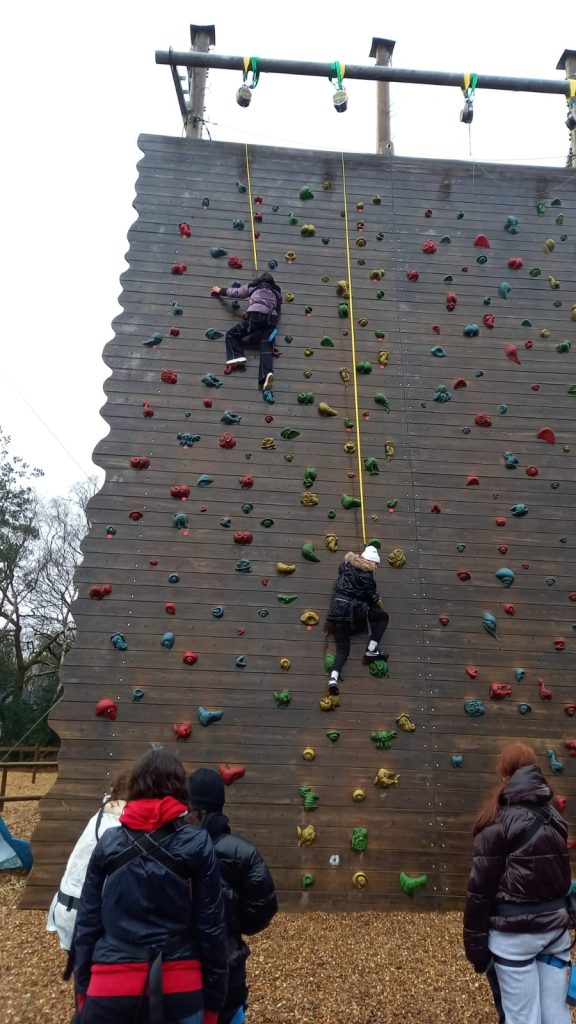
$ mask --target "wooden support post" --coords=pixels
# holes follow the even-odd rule
[[[33,761],[38,763],[39,758],[40,746],[36,745],[33,756]],[[35,767],[32,772],[32,784],[35,784],[37,771],[37,768]]]
[[[0,813],[2,813],[4,808],[4,802],[1,798],[5,795],[6,791],[7,777],[8,771],[5,767],[2,769],[2,773],[0,781]]]
[[[207,68],[195,68],[189,67],[188,74],[190,103],[185,128],[186,138],[200,139],[202,134],[202,127],[204,115],[204,106]],[[202,26],[190,25],[191,41],[191,51],[207,53],[211,45],[215,45],[215,25]]]
[[[566,49],[563,53],[557,65],[557,70],[564,70],[567,79],[576,79],[576,50],[570,50]],[[571,167],[576,170],[576,128],[570,132],[571,146]],[[574,111],[576,117],[576,107]]]
[[[394,156],[394,150],[391,133],[390,87],[388,81],[378,81],[377,86],[377,145],[376,152],[381,155]],[[396,41],[374,37],[372,41],[370,56],[376,58],[376,65],[389,66]]]

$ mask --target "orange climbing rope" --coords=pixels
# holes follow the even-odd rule
[[[252,235],[254,266],[255,272],[258,273],[258,265],[255,230],[254,225],[254,220],[251,183],[250,166],[248,144],[245,142],[245,153],[246,171],[250,210],[250,219]]]
[[[356,347],[351,264],[347,195],[345,161],[343,151],[341,155],[343,184],[345,233],[346,239],[347,268],[348,280],[352,354],[355,414],[357,460],[358,464],[358,477],[361,506],[360,510],[361,514],[362,534],[363,543],[366,544],[366,533],[363,486],[363,468],[360,427],[358,396],[358,385],[356,367]]]

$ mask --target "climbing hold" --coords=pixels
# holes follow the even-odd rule
[[[302,237],[313,237],[316,233],[316,229],[315,225],[311,224],[306,224],[301,227],[300,233]]]
[[[309,186],[304,186],[300,189],[299,196],[300,200],[304,201],[306,200],[310,200],[314,198],[314,193]]]
[[[392,770],[387,768],[380,768],[377,773],[374,779],[374,785],[384,788],[387,788],[394,785],[398,785],[400,777],[400,775]]]
[[[341,701],[339,696],[328,695],[320,698],[319,705],[320,709],[327,712],[341,706]]]
[[[366,375],[372,373],[372,364],[368,361],[360,361],[356,363],[356,371],[357,373]]]
[[[480,717],[486,714],[484,704],[479,700],[475,699],[471,699],[466,701],[464,706],[464,710],[466,714],[472,717]]]
[[[560,354],[564,354],[570,351],[571,347],[571,341],[566,339],[556,344],[555,349]]]
[[[437,246],[432,239],[428,239],[423,243],[421,247],[421,251],[425,254],[435,254],[437,251]]]
[[[170,304],[172,308],[174,316],[179,316],[183,314],[183,308],[177,301],[173,300]]]
[[[407,280],[413,283],[417,282],[419,279],[419,271],[414,269],[406,271],[406,276]]]
[[[241,559],[236,563],[235,567],[235,571],[245,573],[252,573],[252,567],[250,561],[246,559]]]
[[[320,558],[318,556],[315,551],[314,546],[311,542],[306,542],[302,547],[302,554],[305,559],[311,562],[320,562]]]
[[[476,476],[468,476],[466,486],[479,486],[480,481],[478,477]]]
[[[486,235],[480,234],[474,239],[473,245],[476,247],[488,249],[490,248],[490,243]]]
[[[367,472],[371,475],[379,475],[379,466],[376,458],[372,457],[364,458],[364,465]]]
[[[448,625],[450,621],[449,617],[445,615],[441,615],[438,620],[440,625],[444,627],[448,626]]]
[[[358,498],[344,494],[343,494],[341,498],[341,504],[344,509],[348,510],[361,507],[361,500]]]
[[[315,493],[308,490],[301,493],[300,500],[301,505],[308,507],[312,507],[318,505],[319,501],[318,497]]]
[[[317,473],[316,469],[312,467],[305,468],[305,473],[303,481],[303,484],[306,489],[310,488],[317,477]]]
[[[495,617],[492,613],[484,612],[482,620],[482,624],[485,631],[492,637],[497,638],[497,621]]]
[[[234,543],[241,545],[248,545],[252,543],[253,539],[253,534],[249,531],[238,531],[233,534]]]
[[[403,550],[399,548],[395,548],[389,553],[388,558],[388,563],[391,567],[400,568],[404,567],[406,563],[406,556]]]
[[[306,845],[307,846],[312,844],[316,838],[316,831],[312,825],[308,825],[304,829],[299,826],[296,827],[298,838],[298,846]]]
[[[476,414],[474,421],[477,426],[484,427],[491,427],[492,423],[491,419],[488,415],[484,413]]]
[[[209,387],[218,388],[222,386],[222,382],[215,375],[211,373],[207,373],[204,377],[201,378],[201,382]]]
[[[538,468],[535,466],[528,466],[525,471],[526,475],[530,477],[536,477],[538,474]]]
[[[187,530],[189,525],[189,516],[183,513],[174,513],[172,519],[173,517],[173,526],[178,529]]]
[[[395,453],[395,445],[391,440],[387,440],[384,445],[385,454],[387,461],[391,461],[394,457]]]
[[[513,584],[515,579],[515,575],[513,571],[509,568],[503,567],[496,571],[495,575],[506,588],[509,588]]]
[[[509,234],[518,234],[518,218],[512,215],[508,215],[504,228]]]
[[[558,637],[554,639],[553,644],[554,648],[558,651],[564,650],[566,646],[566,641],[563,637]]]
[[[451,763],[454,768],[458,768],[462,767],[463,763],[463,755],[451,755]]]
[[[303,804],[304,810],[311,811],[317,809],[319,801],[319,797],[310,786],[301,786],[298,790],[299,794],[303,797],[304,802]]]
[[[458,577],[461,581],[468,581],[472,579],[471,574],[469,571],[465,570],[461,570],[456,573]]]
[[[131,467],[137,470],[141,470],[149,468],[150,464],[150,459],[146,457],[140,456],[134,456],[130,458],[130,463]]]
[[[379,658],[369,663],[369,673],[374,678],[386,678],[389,673],[389,667],[387,661]]]
[[[508,344],[505,349],[505,353],[507,358],[519,365],[522,365],[518,355],[517,345],[513,344]]]
[[[112,645],[115,649],[124,651],[128,649],[128,645],[124,634],[117,632],[110,637]]]
[[[276,562],[276,570],[279,575],[284,575],[284,576],[293,574],[296,570],[296,564],[288,564],[281,562]]]
[[[90,587],[88,594],[89,598],[95,600],[102,600],[111,594],[112,590],[112,584],[102,584]]]
[[[154,348],[161,344],[165,336],[160,332],[155,332],[151,337],[142,343],[143,346],[148,347],[152,347]]]
[[[325,402],[320,402],[318,406],[318,410],[319,414],[326,417],[330,417],[338,415],[338,412]]]
[[[432,355],[439,358],[443,358],[446,356],[446,352],[444,348],[440,346],[434,346],[430,351]]]
[[[241,655],[242,656],[238,656],[235,660],[235,664],[236,668],[243,669],[246,667],[247,663],[245,656]]]
[[[480,328],[477,324],[471,323],[464,327],[463,331],[463,335],[467,337],[474,337],[478,336],[480,332]]]
[[[315,751],[312,747],[308,747],[304,749],[302,755],[304,760],[310,762],[314,760],[316,755]]]
[[[538,686],[540,699],[543,701],[552,699],[552,691],[547,687],[545,682],[543,678],[538,678],[537,683]]]
[[[414,732],[416,728],[415,724],[411,720],[409,715],[404,712],[399,715],[395,718],[396,723],[401,730],[408,732]]]
[[[105,718],[114,722],[117,719],[118,709],[116,704],[111,698],[103,698],[95,705],[95,715],[98,717]]]
[[[561,774],[564,769],[564,765],[558,761],[555,751],[551,747],[545,752],[550,764],[550,768],[553,774]]]
[[[318,625],[320,621],[319,617],[315,611],[309,610],[303,613],[300,618],[301,623],[306,626],[314,626]]]
[[[489,698],[495,700],[502,700],[512,695],[512,687],[505,684],[495,682],[490,684],[489,689]]]
[[[392,741],[398,736],[395,730],[391,731],[382,730],[380,731],[373,732],[369,735],[371,740],[377,749],[390,749],[392,745]]]
[[[214,482],[214,478],[206,474],[201,474],[197,480],[197,486],[201,487],[205,487],[210,485]]]
[[[313,404],[314,400],[314,393],[300,392],[297,397],[297,403],[305,405],[309,405]]]
[[[236,439],[230,432],[226,432],[222,434],[219,440],[219,446],[224,449],[233,449],[236,445]]]
[[[400,884],[404,892],[411,896],[419,888],[426,886],[428,880],[428,876],[424,874],[416,877],[410,877],[403,872],[400,872]]]
[[[293,428],[285,428],[281,431],[280,435],[283,439],[288,440],[292,440],[300,435],[300,431]]]
[[[511,510],[512,515],[518,518],[525,516],[529,512],[528,506],[522,503],[518,503],[511,507],[510,512]]]
[[[249,489],[253,486],[254,482],[254,478],[250,476],[243,476],[238,478],[238,480],[242,489]]]
[[[351,848],[357,852],[362,852],[366,850],[368,846],[368,829],[364,827],[357,827],[353,829],[351,840]]]

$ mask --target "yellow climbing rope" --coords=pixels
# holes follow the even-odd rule
[[[255,230],[254,223],[254,218],[251,183],[250,165],[248,145],[246,142],[245,147],[245,157],[247,182],[250,210],[250,220],[252,235],[254,267],[256,274],[258,270],[258,265]]]
[[[366,544],[366,533],[363,486],[363,467],[359,413],[358,392],[358,376],[356,370],[356,346],[351,263],[346,178],[345,162],[344,153],[341,154],[343,185],[345,233],[346,239],[347,268],[349,291],[349,301],[353,373],[357,457],[358,469],[358,479],[361,504],[360,508],[363,544]]]

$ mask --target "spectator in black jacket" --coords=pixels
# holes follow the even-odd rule
[[[341,566],[331,599],[325,627],[327,635],[333,634],[336,645],[336,654],[328,685],[330,695],[338,696],[340,674],[350,652],[351,636],[356,633],[369,631],[369,638],[364,657],[370,661],[388,659],[388,654],[378,647],[389,622],[389,615],[382,609],[374,575],[375,570],[380,563],[380,557],[376,546],[367,545],[361,555],[351,552],[347,553]]]
[[[218,1016],[218,1024],[243,1024],[248,998],[246,963],[250,950],[242,936],[256,934],[268,926],[278,909],[273,879],[258,849],[245,839],[232,833],[227,816],[223,812],[226,791],[221,777],[215,770],[200,768],[189,777],[190,804],[198,819],[212,839],[222,878],[228,939],[228,991],[224,1005]]]
[[[81,1024],[123,1024],[137,1020],[157,1024],[216,1024],[219,1008],[223,1005],[227,986],[226,928],[220,874],[209,834],[185,820],[189,810],[186,774],[178,759],[160,748],[149,751],[134,768],[128,782],[128,799],[117,828],[108,829],[100,838],[90,860],[80,900],[73,940],[75,981]]]
[[[467,958],[478,973],[484,973],[493,960],[499,985],[506,1024],[570,1024],[570,1013],[565,1001],[568,981],[566,971],[570,958],[569,916],[565,900],[571,883],[566,824],[556,810],[549,805],[553,794],[539,769],[534,749],[515,741],[504,748],[498,759],[498,769],[502,780],[486,801],[475,823],[474,853],[464,916],[464,945]]]

